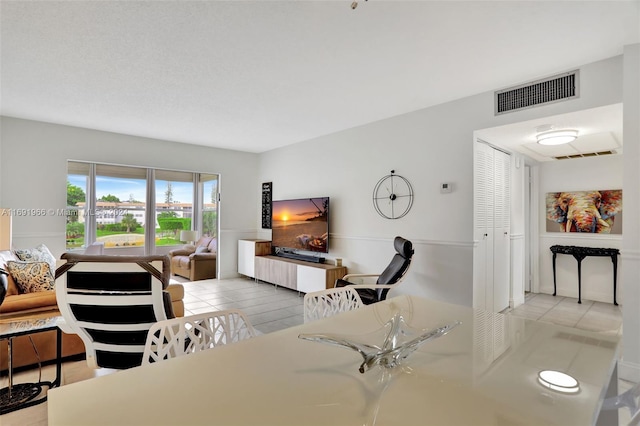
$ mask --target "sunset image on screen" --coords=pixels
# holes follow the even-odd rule
[[[276,247],[298,249],[323,252],[327,252],[329,199],[326,197],[291,200],[274,201],[272,205],[272,245]]]

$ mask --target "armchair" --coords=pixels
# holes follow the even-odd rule
[[[201,280],[216,277],[217,245],[217,239],[214,237],[203,237],[197,241],[195,245],[187,244],[183,248],[170,251],[169,254],[172,274],[181,276],[192,281]]]
[[[409,268],[414,252],[412,246],[412,242],[397,235],[394,240],[394,246],[396,253],[393,257],[390,263],[382,273],[378,274],[347,274],[343,278],[336,281],[335,287],[352,286],[359,294],[363,304],[367,305],[386,299],[387,294],[391,289],[400,284]],[[350,278],[378,277],[375,285],[357,284],[349,281]]]
[[[170,295],[167,290],[170,280],[168,256],[113,256],[85,255],[66,253],[60,257],[68,262],[58,268],[60,275],[56,282],[55,288],[58,307],[64,319],[58,326],[64,331],[78,334],[85,346],[87,362],[91,368],[106,368],[123,369],[141,365],[148,331],[155,323],[175,316],[172,308]]]

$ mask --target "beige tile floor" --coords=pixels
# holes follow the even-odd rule
[[[264,283],[257,283],[248,279],[231,279],[229,280],[206,280],[190,283],[185,281],[185,314],[232,308],[240,308],[245,312],[256,329],[264,334],[303,323],[302,296],[294,291]],[[609,304],[584,300],[580,306],[575,299],[538,294],[527,296],[525,304],[506,313],[512,315],[605,333],[622,334],[622,318],[620,308]],[[47,426],[47,402],[35,406],[0,416],[0,426]],[[88,368],[85,361],[64,362],[62,372],[62,384],[68,384],[88,379],[101,375],[114,373],[113,370],[93,370]],[[38,370],[33,370],[19,373],[15,378],[16,383],[34,381],[38,380]],[[48,366],[43,369],[43,380],[53,380],[55,373],[54,366]],[[625,410],[621,410],[620,424],[626,424],[629,418]],[[630,384],[620,380],[619,385],[620,392],[629,388]],[[7,386],[7,377],[1,377],[0,386]]]
[[[622,335],[622,314],[620,306],[601,302],[596,302],[583,299],[581,304],[577,304],[577,299],[573,298],[556,296],[545,294],[527,294],[524,304],[514,309],[506,311],[508,314],[529,319],[591,331],[613,334]]]

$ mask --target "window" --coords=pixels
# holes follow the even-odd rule
[[[181,244],[180,235],[180,230],[192,230],[194,190],[194,173],[162,170],[155,171],[156,195],[155,200],[156,222],[155,245],[160,246],[168,246]]]
[[[147,172],[144,168],[96,164],[95,185],[96,202],[95,207],[87,211],[95,218],[96,240],[105,242],[105,249],[127,247],[145,247],[145,223],[147,180]]]
[[[72,250],[86,246],[85,241],[85,215],[86,199],[90,170],[89,164],[83,163],[69,162],[68,166],[67,189],[66,239],[66,250]]]
[[[202,215],[202,225],[200,228],[203,236],[217,237],[217,216],[218,194],[218,175],[206,174],[200,174],[199,179],[201,187],[201,192],[202,196],[200,198],[202,201],[201,207]]]
[[[143,254],[166,253],[180,243],[180,230],[197,230],[200,235],[217,236],[218,175],[137,167],[68,161],[66,250],[81,250],[95,241],[105,242],[105,250],[123,254]]]

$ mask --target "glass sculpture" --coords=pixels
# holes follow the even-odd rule
[[[360,374],[368,371],[377,365],[387,368],[392,368],[401,364],[424,343],[443,336],[462,323],[458,321],[433,329],[418,330],[409,326],[400,312],[396,312],[380,329],[373,333],[381,335],[382,341],[381,345],[366,343],[351,336],[332,334],[300,334],[298,338],[306,340],[344,347],[358,352],[362,356],[363,361],[359,368]]]

